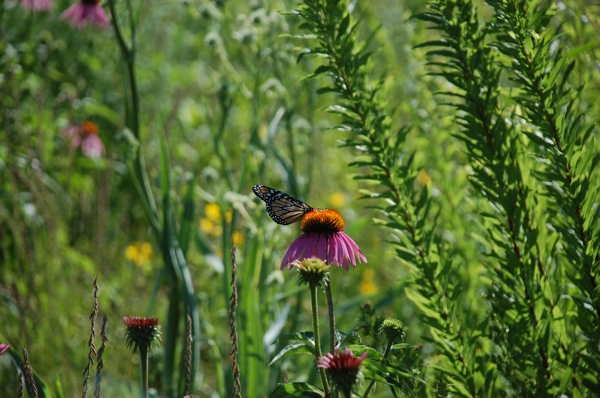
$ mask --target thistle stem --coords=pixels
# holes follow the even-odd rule
[[[313,328],[316,357],[317,361],[321,355],[320,336],[318,318],[317,290],[317,284],[311,284],[310,287],[313,321]],[[325,370],[319,367],[319,371],[322,382],[326,398],[329,396],[329,388],[326,377]]]
[[[387,344],[386,349],[383,355],[384,360],[385,359],[386,361],[391,351],[391,347],[393,346],[394,340],[389,339]],[[375,380],[372,380],[365,391],[363,395],[363,398],[367,398],[369,394],[373,388],[375,384]]]
[[[148,348],[144,346],[140,346],[139,348],[141,367],[142,398],[148,398]]]

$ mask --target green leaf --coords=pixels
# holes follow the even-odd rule
[[[276,343],[279,342],[294,340],[298,340],[312,342],[314,345],[314,335],[312,331],[307,331],[309,332],[289,333],[285,334],[278,337],[275,341]]]
[[[187,190],[183,200],[183,210],[180,222],[180,227],[177,239],[180,245],[183,254],[186,255],[189,247],[189,243],[194,230],[194,221],[195,198],[194,191],[196,184],[195,174],[193,179],[192,177],[188,183]]]
[[[121,122],[121,117],[111,108],[92,99],[93,98],[85,97],[81,102],[81,109],[86,116],[87,117],[98,116],[108,121],[115,126],[119,126]]]
[[[419,309],[426,317],[432,320],[437,320],[437,324],[431,326],[438,328],[442,324],[440,316],[436,310],[435,312],[436,305],[433,301],[420,294],[416,290],[406,287],[405,292],[407,296]]]
[[[288,356],[296,354],[309,354],[316,358],[316,351],[313,344],[303,343],[291,345],[286,346],[277,354],[273,358],[270,362],[269,366],[281,359]]]
[[[289,397],[296,398],[320,398],[325,397],[324,392],[317,388],[307,383],[297,382],[291,383],[279,384],[277,388],[269,395],[269,398],[285,398]]]

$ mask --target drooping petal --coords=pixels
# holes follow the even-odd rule
[[[327,246],[328,236],[325,234],[315,234],[317,235],[318,243],[318,250],[317,257],[324,261],[327,261]]]
[[[280,265],[280,269],[282,270],[291,263],[292,254],[295,252],[296,242],[295,240],[290,246],[286,252]]]
[[[339,214],[335,211],[315,210],[308,213],[305,217],[311,216],[308,220],[303,220],[303,227],[301,226],[303,234],[292,243],[284,256],[281,266],[282,269],[295,260],[301,261],[308,258],[317,258],[325,262],[329,265],[336,265],[348,270],[351,263],[354,268],[357,262],[367,262],[365,257],[356,244],[350,237],[342,232],[343,220]],[[331,226],[335,224],[335,229]]]
[[[349,236],[344,234],[344,239],[348,246],[349,246],[349,250],[353,253],[353,257],[356,256],[356,260],[359,260],[356,262],[362,262],[367,263],[367,259],[366,258],[360,250],[358,246]]]
[[[22,0],[22,7],[26,9],[28,9],[34,12],[45,11],[50,10],[52,7],[52,0]]]
[[[82,140],[81,145],[82,152],[86,157],[93,158],[98,158],[104,156],[105,152],[105,149],[101,139],[95,134],[87,134],[85,138]]]
[[[302,235],[295,240],[294,240],[286,252],[280,267],[281,271],[282,270],[287,266],[291,264],[294,260],[298,259],[298,258],[297,254],[299,250],[302,243],[302,239],[303,235]],[[290,270],[292,267],[290,265]]]
[[[352,254],[353,259],[356,258],[355,263],[356,261],[360,262],[361,261],[366,262],[366,259],[360,250],[358,246],[350,237],[346,235],[344,238]]]
[[[82,132],[80,126],[70,125],[64,130],[63,135],[66,139],[68,141],[70,141],[71,145],[73,148],[77,148],[81,143],[82,137],[81,139]]]
[[[339,237],[340,243],[343,247],[343,253],[346,265],[345,269],[349,270],[348,269],[348,264],[351,263],[355,268],[356,262],[355,264],[354,254],[351,246],[348,241],[349,237],[345,234],[340,232]]]
[[[336,255],[335,264],[342,267],[348,271],[348,258],[346,245],[342,237],[341,233],[336,233],[334,237],[336,244]]]
[[[61,14],[61,19],[69,23],[73,26],[80,29],[85,27],[89,23],[102,28],[108,28],[110,24],[103,8],[96,3],[88,4],[80,1],[70,7]]]
[[[305,235],[301,235],[298,239],[298,247],[294,257],[295,260],[300,260],[300,261],[305,258],[310,258],[311,254],[312,246],[311,238]]]
[[[319,234],[302,234],[290,245],[284,257],[280,267],[283,269],[288,265],[291,270],[293,261],[297,260],[301,261],[308,258],[318,257],[317,245],[319,241]]]
[[[106,28],[111,27],[107,17],[106,13],[102,7],[98,6],[88,8],[88,19],[95,25],[99,27]]]
[[[328,264],[333,265],[340,265],[339,262],[339,258],[338,254],[339,250],[339,245],[336,236],[336,234],[331,234],[333,235],[329,237],[328,242],[328,258],[327,260]]]

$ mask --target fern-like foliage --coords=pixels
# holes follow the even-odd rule
[[[366,43],[358,41],[358,30],[345,1],[307,0],[296,12],[315,41],[300,56],[311,54],[326,60],[311,77],[329,76],[331,83],[318,92],[336,94],[337,103],[328,108],[342,120],[336,128],[352,133],[345,145],[362,153],[354,164],[363,173],[358,177],[375,186],[367,196],[378,198],[385,226],[395,232],[397,256],[417,269],[407,294],[419,309],[440,355],[429,368],[427,393],[467,396],[584,396],[592,394],[599,382],[600,294],[598,290],[600,261],[599,185],[597,139],[593,121],[588,120],[570,76],[574,65],[565,58],[558,29],[553,29],[553,3],[546,1],[488,1],[493,14],[487,21],[469,0],[432,0],[428,11],[417,16],[438,32],[438,37],[419,46],[428,49],[430,72],[452,84],[440,98],[448,99],[441,105],[453,109],[457,128],[455,134],[466,150],[471,172],[472,198],[477,210],[478,244],[483,244],[482,255],[484,269],[477,288],[484,293],[480,302],[487,308],[484,320],[468,312],[459,302],[468,298],[457,284],[457,270],[463,265],[437,231],[430,190],[414,184],[417,171],[414,154],[403,148],[409,128],[394,128],[381,93],[382,82],[370,80],[371,62]]]
[[[571,320],[578,328],[567,328],[571,335],[567,341],[561,337],[564,352],[560,354],[562,361],[583,361],[580,368],[585,376],[581,381],[592,390],[598,385],[600,361],[600,240],[599,171],[597,166],[600,162],[596,127],[587,120],[583,109],[578,107],[579,88],[573,86],[569,78],[577,63],[566,55],[560,39],[560,30],[551,28],[552,2],[530,3],[524,2],[489,1],[496,13],[497,47],[510,61],[503,65],[512,72],[511,79],[518,85],[512,98],[523,109],[523,116],[530,125],[522,133],[535,144],[533,156],[544,166],[535,170],[535,178],[547,188],[542,192],[548,199],[548,223],[560,234],[562,249],[559,253],[558,265],[574,287],[563,290],[574,303],[578,315]],[[580,357],[572,352],[578,348],[568,346],[568,340],[577,340],[587,343],[585,354]],[[568,305],[561,309],[562,313],[572,308]],[[581,334],[582,340],[575,338],[575,334]]]
[[[552,2],[489,1],[495,13],[491,21],[483,23],[471,1],[434,1],[430,11],[419,16],[441,31],[442,39],[425,43],[423,47],[433,47],[429,54],[434,73],[447,79],[457,89],[446,93],[460,100],[449,103],[458,110],[457,121],[461,127],[458,136],[467,146],[473,173],[471,181],[480,195],[482,221],[488,232],[489,251],[486,265],[492,284],[488,297],[491,310],[485,334],[494,342],[493,360],[507,385],[499,384],[505,394],[512,390],[522,395],[543,396],[586,391],[598,382],[598,359],[598,257],[597,224],[588,221],[598,218],[598,176],[594,166],[599,160],[595,147],[594,129],[576,109],[577,91],[570,86],[568,78],[574,64],[567,65],[557,46],[557,33],[550,28]],[[506,75],[514,85],[506,87]]]
[[[413,154],[403,148],[409,127],[393,128],[391,118],[385,109],[385,101],[378,95],[383,83],[369,78],[371,52],[366,51],[366,43],[358,41],[357,24],[352,21],[347,2],[308,0],[294,13],[305,20],[303,27],[315,36],[317,44],[304,50],[300,58],[309,54],[326,59],[325,63],[317,68],[311,78],[328,76],[332,84],[318,90],[320,94],[334,92],[337,96],[338,102],[327,110],[341,117],[341,123],[333,128],[354,133],[345,142],[345,146],[358,150],[357,160],[350,165],[369,172],[357,177],[374,187],[365,197],[380,199],[377,208],[386,218],[382,223],[394,232],[397,257],[416,268],[415,279],[406,293],[422,311],[422,316],[432,328],[432,338],[442,353],[440,370],[452,375],[455,390],[465,395],[478,395],[481,390],[490,390],[494,377],[488,374],[493,368],[475,359],[481,355],[474,349],[481,344],[480,333],[463,329],[462,325],[470,323],[469,315],[457,311],[457,302],[449,298],[458,298],[465,287],[456,282],[457,265],[451,251],[445,250],[440,236],[435,231],[435,214],[431,214],[431,193],[428,186],[420,188],[414,183],[418,173]],[[484,383],[478,383],[477,373],[484,374]],[[442,386],[442,381],[433,384]]]

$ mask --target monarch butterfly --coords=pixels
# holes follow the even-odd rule
[[[252,189],[255,195],[265,202],[267,211],[270,217],[277,223],[283,225],[287,225],[302,220],[305,214],[313,210],[313,208],[300,200],[296,199],[285,193],[263,185],[254,185]]]

